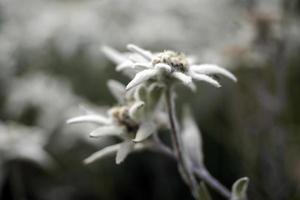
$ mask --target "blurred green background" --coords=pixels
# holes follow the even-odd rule
[[[119,80],[126,84],[129,80],[121,74],[115,72],[114,66],[100,51],[101,45],[108,45],[124,52],[127,43],[134,43],[152,51],[175,50],[195,55],[199,63],[210,62],[226,67],[238,77],[238,82],[234,84],[224,79],[220,79],[223,86],[220,90],[203,83],[197,84],[198,90],[196,95],[179,86],[177,102],[179,115],[181,106],[187,104],[191,107],[202,133],[206,166],[217,179],[230,189],[235,180],[243,176],[250,177],[249,199],[262,200],[300,200],[300,97],[300,0],[220,0],[216,1],[200,0],[182,1],[178,0],[152,1],[124,0],[25,0],[1,0],[0,6],[0,199],[45,200],[64,199],[69,200],[94,199],[117,200],[122,199],[151,200],[156,199],[192,199],[187,188],[181,179],[174,161],[163,155],[147,151],[133,154],[121,165],[115,165],[114,158],[107,158],[87,166],[82,164],[82,160],[98,149],[115,142],[113,139],[97,140],[88,138],[89,126],[65,126],[65,119],[81,113],[80,104],[96,110],[101,110],[115,103],[106,86],[107,79]],[[214,199],[223,198],[210,189]]]

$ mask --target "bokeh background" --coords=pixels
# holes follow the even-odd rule
[[[108,106],[114,105],[114,101],[106,86],[107,79],[116,79],[125,83],[129,81],[126,77],[114,71],[114,66],[100,51],[101,45],[108,45],[124,52],[127,43],[134,43],[152,51],[171,49],[195,55],[200,63],[207,62],[216,63],[231,70],[239,79],[237,85],[221,78],[223,87],[219,90],[204,83],[197,84],[198,92],[193,94],[184,88],[178,88],[178,108],[186,104],[190,106],[202,133],[206,166],[217,179],[230,189],[233,182],[244,175],[250,177],[249,199],[262,200],[293,200],[300,199],[300,49],[300,0],[193,0],[187,1],[177,0],[153,1],[122,0],[0,0],[0,199],[9,200],[81,200],[85,199],[124,200],[192,199],[187,188],[179,176],[175,162],[163,155],[147,151],[130,155],[126,162],[118,166],[114,164],[114,158],[107,158],[87,166],[82,164],[82,160],[95,151],[116,141],[112,139],[95,140],[88,137],[90,126],[65,126],[65,119],[82,113],[82,105],[100,111]],[[213,199],[223,198],[210,189]]]

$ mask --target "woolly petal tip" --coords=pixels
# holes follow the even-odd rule
[[[126,141],[122,143],[121,143],[116,156],[116,164],[119,164],[123,162],[131,151],[133,150],[134,144],[132,141]]]
[[[129,112],[129,116],[133,119],[138,120],[141,116],[141,112],[140,112],[143,107],[144,107],[145,103],[143,101],[139,101],[135,103],[130,107]]]
[[[174,72],[172,73],[173,77],[174,77],[179,80],[184,84],[186,85],[190,85],[192,82],[192,78],[189,76],[181,72]]]
[[[108,46],[102,46],[101,49],[102,52],[112,61],[117,64],[120,64],[127,60],[126,59],[121,53],[112,48]]]
[[[189,89],[193,92],[196,92],[197,88],[194,82],[192,82],[188,85],[187,85]]]
[[[136,136],[133,141],[136,142],[140,142],[146,139],[155,132],[156,128],[156,126],[152,123],[147,122],[142,124],[141,124],[137,132]]]
[[[153,69],[146,69],[148,70],[144,70],[136,74],[134,78],[130,81],[126,87],[126,90],[129,90],[134,87],[145,81],[146,81],[155,75],[156,75],[157,71]]]
[[[133,66],[133,62],[129,60],[127,60],[123,62],[116,66],[116,71],[122,71],[122,70],[130,68],[130,70]]]
[[[151,64],[150,63],[146,63],[138,62],[137,63],[133,63],[133,66],[131,66],[135,69],[139,70],[143,70],[151,68]]]
[[[244,177],[239,179],[233,184],[232,189],[232,199],[235,200],[242,200],[247,199],[247,190],[249,182],[249,178],[248,177]]]
[[[153,54],[149,51],[143,49],[133,44],[128,44],[127,47],[127,49],[131,51],[140,55],[146,59],[146,60],[151,61],[153,57]]]
[[[234,81],[235,82],[237,82],[237,78],[231,72],[227,70],[226,69],[214,64],[203,64],[201,65],[193,65],[191,66],[191,70],[197,73],[204,74],[208,74],[206,75],[213,74],[219,74],[224,76]]]
[[[92,137],[97,138],[95,137],[111,136],[117,135],[117,136],[121,135],[124,131],[121,127],[113,126],[102,126],[98,128],[90,133],[89,136]]]
[[[84,160],[85,165],[86,164],[89,164],[97,160],[105,157],[116,153],[119,149],[120,148],[120,144],[114,144],[116,145],[112,145],[104,148],[94,153]]]
[[[94,123],[102,125],[111,123],[110,119],[100,115],[82,115],[84,116],[80,116],[72,118],[66,121],[67,124],[86,123]]]
[[[209,83],[218,88],[222,87],[221,86],[219,83],[219,82],[208,76],[203,74],[193,73],[191,73],[191,76],[195,79],[201,81],[203,81]]]
[[[171,66],[168,65],[163,63],[159,63],[155,65],[154,68],[159,69],[166,71],[170,73],[172,70]]]

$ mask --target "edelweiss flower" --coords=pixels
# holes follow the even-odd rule
[[[40,165],[42,167],[47,168],[55,166],[55,162],[49,154],[44,148],[48,141],[48,135],[46,135],[44,131],[38,128],[34,128],[21,125],[16,123],[10,122],[5,124],[0,121],[0,166],[5,162],[16,159],[23,159],[28,160]]]
[[[98,124],[100,126],[89,134],[92,137],[96,138],[104,136],[118,136],[123,142],[105,148],[93,154],[85,160],[85,163],[90,163],[109,154],[117,152],[116,161],[117,164],[121,163],[131,151],[143,148],[144,144],[140,143],[146,139],[156,131],[157,127],[151,119],[153,112],[148,112],[156,107],[154,101],[158,102],[161,91],[161,87],[155,83],[146,89],[145,87],[140,87],[133,92],[126,92],[124,85],[116,81],[110,80],[108,86],[114,96],[118,101],[119,105],[109,109],[106,116],[95,114],[89,114],[72,118],[67,121],[68,124],[81,123],[85,123],[85,122]]]
[[[155,79],[158,81],[165,83],[169,83],[173,80],[178,80],[195,91],[195,86],[193,80],[203,81],[211,84],[216,87],[220,87],[221,86],[218,81],[211,77],[210,75],[218,74],[223,75],[232,80],[236,82],[237,80],[235,76],[230,72],[225,69],[213,64],[194,64],[191,58],[186,56],[182,53],[171,51],[165,51],[157,53],[152,53],[137,46],[132,44],[127,45],[127,47],[133,54],[128,54],[127,58],[121,54],[114,50],[108,47],[104,47],[103,50],[107,56],[118,64],[116,70],[133,69],[136,71],[135,77],[129,82],[126,88],[128,90],[150,79]]]

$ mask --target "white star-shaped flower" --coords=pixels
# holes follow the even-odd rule
[[[150,79],[154,79],[157,81],[165,83],[165,84],[172,83],[173,80],[177,80],[181,82],[185,85],[189,87],[193,90],[195,90],[195,86],[192,80],[203,81],[209,83],[216,87],[220,87],[221,86],[218,81],[214,79],[211,75],[222,75],[236,82],[237,78],[233,74],[227,70],[217,65],[213,64],[194,64],[192,58],[186,56],[182,53],[171,51],[165,51],[157,53],[152,53],[137,46],[132,44],[126,46],[131,53],[121,54],[113,49],[106,47],[101,48],[107,56],[111,59],[118,64],[116,68],[118,71],[128,69],[133,69],[136,73],[134,77],[128,84],[126,87],[127,91],[146,81]]]
[[[85,163],[90,163],[94,161],[110,154],[117,153],[116,162],[118,164],[125,160],[128,154],[134,150],[143,148],[143,144],[139,143],[146,139],[157,130],[157,125],[152,121],[152,112],[148,112],[155,109],[155,100],[157,103],[157,93],[161,93],[159,85],[155,84],[151,84],[148,88],[142,87],[137,88],[134,92],[126,92],[125,86],[118,82],[113,80],[108,81],[108,86],[113,96],[117,99],[119,104],[108,110],[106,115],[95,114],[90,111],[88,114],[72,118],[67,121],[68,124],[83,123],[93,123],[99,126],[95,130],[90,133],[90,137],[96,138],[106,136],[118,136],[122,141],[121,143],[109,146],[104,148],[85,159]]]

